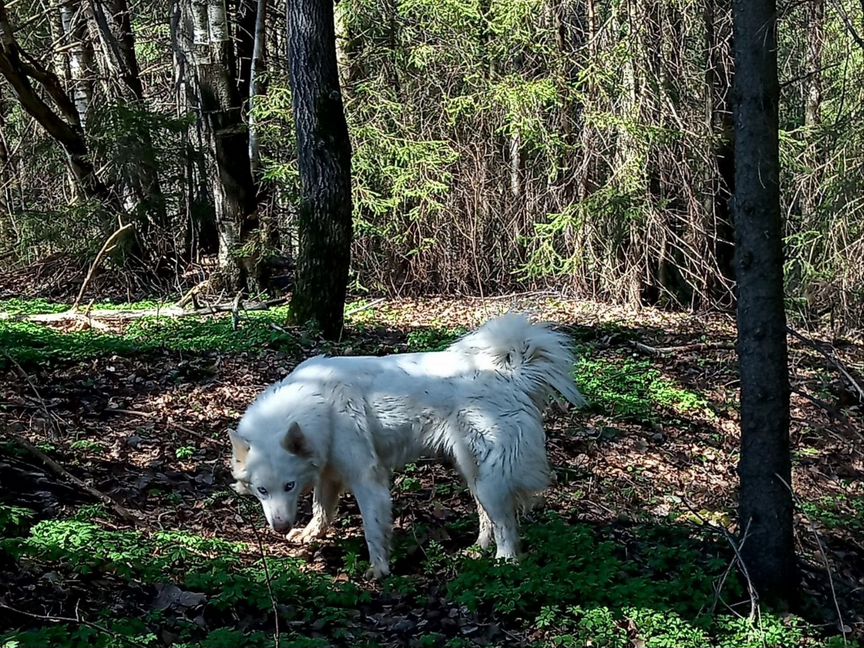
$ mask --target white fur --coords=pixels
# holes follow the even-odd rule
[[[570,375],[573,359],[565,336],[529,322],[523,315],[510,314],[491,321],[441,352],[399,354],[382,357],[315,357],[300,364],[288,377],[266,389],[246,411],[232,439],[235,489],[258,496],[270,526],[284,531],[295,522],[298,495],[313,487],[313,518],[305,528],[292,530],[289,539],[305,542],[323,534],[333,519],[341,491],[352,491],[361,511],[374,577],[389,574],[391,519],[390,472],[421,455],[449,454],[476,499],[480,523],[479,545],[487,548],[494,538],[499,558],[515,558],[519,552],[516,508],[532,494],[544,490],[550,482],[541,412],[549,397],[557,393],[575,405],[585,404]]]

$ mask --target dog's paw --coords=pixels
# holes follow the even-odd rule
[[[365,575],[366,580],[380,580],[386,577],[390,574],[389,566],[385,566],[381,567],[371,566],[366,570]]]
[[[244,495],[251,495],[252,493],[246,485],[242,482],[238,480],[233,485],[232,483],[231,487],[237,494]]]
[[[320,537],[321,533],[318,529],[311,529],[307,527],[302,528],[297,528],[293,529],[286,535],[286,539],[291,542],[298,544],[307,544],[312,542]]]

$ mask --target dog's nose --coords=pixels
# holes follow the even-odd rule
[[[277,532],[284,532],[291,528],[291,524],[287,522],[278,521],[274,521],[271,525],[272,529]]]

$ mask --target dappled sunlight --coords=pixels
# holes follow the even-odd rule
[[[102,620],[102,627],[145,646],[153,644],[152,628],[207,645],[272,645],[273,614],[279,614],[284,640],[312,646],[346,642],[406,642],[410,636],[433,645],[507,644],[511,636],[543,645],[674,646],[814,646],[821,612],[811,618],[762,616],[759,627],[748,623],[749,599],[732,575],[716,590],[734,557],[723,532],[735,533],[738,435],[734,355],[728,322],[648,311],[628,312],[535,295],[485,306],[473,300],[431,300],[427,303],[359,301],[348,307],[347,327],[339,342],[324,342],[311,331],[283,325],[284,311],[249,314],[234,326],[231,316],[145,321],[107,331],[67,330],[53,325],[0,321],[0,334],[15,361],[0,391],[0,423],[26,437],[66,468],[134,512],[140,520],[134,528],[116,518],[109,508],[72,489],[13,444],[0,472],[25,485],[26,496],[0,492],[3,547],[14,572],[0,596],[11,607],[32,587],[45,613]],[[379,584],[365,581],[366,552],[357,502],[346,494],[337,523],[320,542],[298,547],[267,528],[256,502],[231,492],[226,433],[261,389],[315,354],[373,355],[442,349],[490,315],[513,309],[527,310],[556,323],[574,338],[579,356],[573,373],[590,406],[581,410],[551,407],[546,415],[547,446],[556,481],[522,523],[525,557],[518,565],[500,565],[469,546],[478,532],[473,500],[453,469],[422,459],[394,476],[394,578]],[[825,578],[809,525],[823,537],[840,595],[855,601],[855,575],[864,558],[855,546],[863,497],[851,485],[858,455],[849,455],[849,478],[833,474],[847,439],[811,401],[798,399],[796,409],[796,483],[807,518],[798,518],[809,592],[825,592]],[[62,636],[100,643],[105,635],[86,626],[67,624],[17,634],[21,646],[42,645]],[[801,354],[800,372],[819,369],[813,357]],[[298,524],[310,518],[310,498],[302,499]],[[671,351],[647,355],[634,342]],[[723,347],[701,348],[710,335]]]

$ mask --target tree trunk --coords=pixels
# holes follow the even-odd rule
[[[212,139],[213,153],[217,174],[212,183],[219,236],[219,264],[229,274],[229,283],[252,290],[259,290],[266,279],[257,254],[250,246],[252,235],[258,227],[257,198],[248,155],[248,131],[242,117],[242,107],[236,79],[236,66],[228,27],[227,14],[224,0],[191,0],[191,11],[197,78],[200,95],[199,108]]]
[[[258,175],[260,164],[260,156],[254,108],[256,97],[264,92],[262,78],[265,66],[266,18],[267,0],[257,0],[254,41],[249,79],[248,110],[249,136],[249,153],[252,172],[255,179]]]
[[[295,292],[291,304],[295,317],[300,321],[315,321],[325,335],[332,338],[341,334],[352,238],[351,148],[340,88],[336,56],[333,4],[331,0],[293,0],[287,10],[293,110],[297,132],[299,173],[302,187],[301,203],[298,216],[299,252],[297,262]]]
[[[244,100],[250,95],[257,15],[258,0],[236,0],[237,6],[235,17],[235,25],[234,36],[236,60],[237,65],[236,80],[239,95]]]
[[[69,80],[73,98],[82,128],[86,128],[93,95],[93,80],[95,76],[95,65],[93,48],[88,36],[87,21],[74,0],[63,0],[59,7],[59,15],[64,39],[68,46],[68,64]]]
[[[743,559],[753,584],[762,600],[783,605],[795,600],[799,580],[793,546],[793,509],[789,431],[789,388],[783,282],[783,250],[779,187],[777,39],[775,0],[734,0],[735,80],[735,200],[738,348],[741,383],[741,436],[739,524]]]
[[[104,67],[121,83],[112,86],[119,89],[116,99],[138,113],[147,111],[135,47],[135,39],[127,0],[88,0],[98,33],[107,56]],[[165,227],[167,223],[166,205],[159,178],[157,153],[150,131],[144,126],[122,139],[126,148],[123,158],[134,161],[121,164],[121,174],[124,198],[127,209],[138,214],[139,234],[145,236],[151,227]]]

